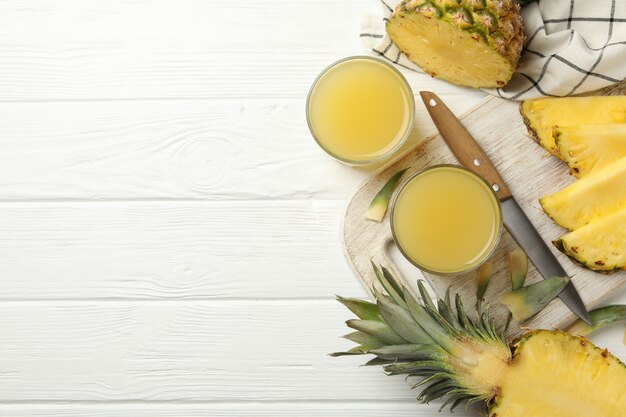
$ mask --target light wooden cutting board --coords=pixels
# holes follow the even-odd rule
[[[542,212],[538,200],[541,196],[557,191],[573,181],[564,163],[546,154],[545,150],[530,139],[519,112],[519,103],[490,97],[460,118],[463,123],[493,161],[518,202],[571,277],[588,309],[593,309],[609,296],[626,287],[626,270],[607,275],[592,272],[575,264],[553,247],[550,242],[565,232]],[[373,197],[393,174],[404,168],[409,168],[402,179],[408,178],[413,172],[435,164],[446,163],[458,163],[439,135],[434,135],[396,157],[370,176],[358,189],[349,202],[344,217],[342,235],[346,259],[367,292],[376,281],[369,260],[386,266],[404,280],[416,280],[419,274],[404,278],[387,254],[388,246],[392,240],[388,212],[381,223],[365,219],[364,214]],[[500,295],[510,290],[506,255],[517,245],[505,229],[499,245],[492,258],[494,275],[485,297],[493,313],[501,322],[507,311],[497,301]],[[450,287],[452,292],[460,294],[466,307],[473,306],[475,302],[475,271],[455,277],[444,277],[423,273],[439,297]],[[541,313],[521,324],[523,327],[542,328],[564,328],[576,318],[558,298],[550,303]],[[600,92],[607,95],[620,95],[626,93],[626,82]],[[532,283],[542,278],[530,263],[527,283]],[[417,111],[426,111],[418,97],[416,104]],[[519,333],[519,327],[515,325],[510,332],[511,336]]]

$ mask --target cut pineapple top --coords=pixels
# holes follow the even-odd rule
[[[561,251],[588,268],[599,271],[610,271],[618,269],[626,269],[626,208],[625,208],[610,215],[594,221],[583,227],[563,236],[554,243]]]
[[[544,211],[557,223],[563,227],[573,231],[596,219],[606,216],[626,207],[626,156],[613,163],[581,179],[553,194],[543,197],[539,201]]]
[[[359,345],[345,352],[337,352],[333,356],[369,354],[376,355],[367,365],[382,364],[388,375],[404,375],[423,389],[418,396],[418,401],[429,402],[438,399],[444,399],[442,408],[449,404],[452,410],[463,402],[474,403],[484,402],[485,408],[481,414],[492,417],[623,417],[626,409],[626,367],[614,356],[585,339],[558,331],[539,330],[527,332],[510,346],[505,343],[487,309],[478,318],[465,312],[459,293],[452,302],[449,292],[443,300],[431,301],[422,282],[417,282],[421,300],[397,281],[389,271],[374,266],[374,272],[385,293],[372,286],[376,303],[355,299],[338,299],[360,319],[347,320],[347,325],[357,331],[344,336]]]
[[[524,101],[521,105],[520,110],[531,136],[552,154],[559,156],[552,132],[554,126],[566,126],[586,124],[626,123],[626,96],[599,96],[597,97],[583,97],[549,98]]]
[[[581,125],[565,127],[555,127],[553,133],[557,149],[560,156],[569,166],[571,174],[578,178],[581,178],[616,161],[621,158],[626,156],[626,123],[610,123],[612,124]]]

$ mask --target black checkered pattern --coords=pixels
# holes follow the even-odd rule
[[[519,100],[544,96],[566,96],[595,90],[626,79],[626,0],[541,0],[524,7],[523,13],[527,38],[519,67],[509,84],[502,88],[484,90],[489,93],[508,99]],[[400,66],[413,70],[420,70],[404,56],[384,32],[384,24],[377,27],[365,25],[360,35],[374,52]],[[381,0],[384,12],[383,23],[400,0]]]

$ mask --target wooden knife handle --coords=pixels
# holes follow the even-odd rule
[[[442,137],[459,162],[466,168],[484,178],[492,187],[497,197],[502,201],[506,200],[512,197],[508,188],[493,164],[480,146],[458,119],[443,102],[437,95],[431,92],[421,91],[420,95],[431,117],[439,131]]]

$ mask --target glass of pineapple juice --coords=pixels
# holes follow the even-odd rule
[[[391,210],[391,222],[392,234],[398,248],[409,261],[422,270],[438,275],[455,275],[473,270],[490,257],[498,243],[502,226],[501,208],[499,200],[485,180],[464,168],[453,165],[436,165],[418,172],[405,181],[395,194]]]
[[[414,99],[412,91],[408,83],[401,73],[390,64],[380,59],[366,56],[354,56],[337,61],[322,71],[312,85],[307,98],[306,112],[308,125],[313,136],[322,149],[339,161],[353,165],[369,164],[384,159],[401,147],[410,133],[414,117]]]

